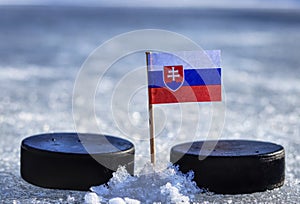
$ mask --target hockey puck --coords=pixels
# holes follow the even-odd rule
[[[179,169],[185,173],[191,170],[194,171],[194,180],[199,187],[208,189],[209,191],[222,194],[235,194],[250,193],[274,189],[283,185],[284,184],[285,170],[285,155],[284,148],[281,146],[273,143],[256,141],[242,140],[226,140],[212,141],[200,141],[181,144],[174,146],[171,150],[170,161],[175,164],[179,165]]]
[[[23,140],[21,146],[21,175],[23,179],[30,183],[41,187],[50,188],[72,190],[87,190],[92,186],[103,184],[107,182],[112,177],[112,173],[115,172],[119,165],[124,165],[129,173],[133,175],[134,169],[134,145],[129,141],[119,138],[111,136],[94,134],[70,133],[52,133],[50,134],[42,134],[29,137]]]

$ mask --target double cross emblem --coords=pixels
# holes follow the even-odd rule
[[[173,65],[171,69],[173,70],[168,70],[168,73],[167,78],[172,78],[172,81],[177,81],[175,79],[179,77],[180,77],[178,69],[175,70],[175,68]]]
[[[172,91],[176,91],[183,85],[184,79],[184,73],[183,66],[181,65],[175,65],[171,66],[164,66],[164,70],[163,74],[164,82],[167,88],[171,90]]]

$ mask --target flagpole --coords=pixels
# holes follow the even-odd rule
[[[154,166],[155,164],[155,145],[154,128],[154,116],[153,105],[149,103],[149,121],[150,137],[150,150],[151,162]]]
[[[148,106],[149,120],[150,144],[150,154],[151,162],[154,166],[155,164],[155,138],[154,121],[154,108],[153,104],[150,103],[150,94],[148,89]],[[150,69],[151,65],[151,60],[149,59],[150,55],[150,52],[146,52],[147,71],[147,79],[148,77],[148,70]]]

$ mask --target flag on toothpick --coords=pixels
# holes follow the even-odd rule
[[[146,52],[147,60],[148,88],[149,100],[149,118],[150,140],[150,148],[151,162],[155,165],[155,148],[154,117],[153,104],[179,103],[184,102],[203,102],[220,101],[222,100],[220,56],[220,50],[211,50],[209,51],[187,51],[174,53],[156,52]]]
[[[201,63],[200,51],[187,51],[175,53],[151,52],[147,52],[148,81],[149,101],[150,104],[176,103],[183,102],[198,102],[221,101],[221,78],[220,55],[220,50],[212,50],[210,51],[204,51],[208,58],[211,62],[210,67],[203,67],[203,63]]]

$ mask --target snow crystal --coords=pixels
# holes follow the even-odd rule
[[[93,192],[90,192],[86,194],[84,198],[86,203],[96,204],[100,204],[100,199],[97,195],[97,194]]]
[[[119,197],[115,197],[117,198],[113,198],[109,200],[109,204],[126,204],[126,202],[121,198]]]
[[[202,190],[197,187],[195,182],[193,180],[193,171],[186,174],[181,173],[176,166],[169,165],[166,169],[159,171],[160,168],[156,167],[154,168],[152,164],[146,164],[136,177],[130,175],[123,166],[119,167],[107,184],[91,187],[92,193],[88,193],[85,197],[85,202],[91,204],[98,203],[100,201],[108,203],[125,203],[129,204],[150,203],[160,202],[161,203],[188,203],[193,201],[195,194],[202,192]],[[98,200],[94,199],[97,194]]]
[[[140,204],[141,202],[137,200],[126,197],[123,199],[119,197],[115,197],[117,198],[113,198],[108,201],[109,204]]]
[[[126,197],[124,199],[127,204],[139,204],[142,203],[138,200],[133,199]]]
[[[168,182],[165,186],[160,187],[161,191],[161,194],[166,196],[168,200],[172,202],[173,203],[189,203],[189,197],[185,196],[184,196],[179,192],[178,188],[177,188],[173,186]]]
[[[75,197],[73,197],[69,195],[67,197],[67,201],[68,203],[72,203],[75,202]]]

